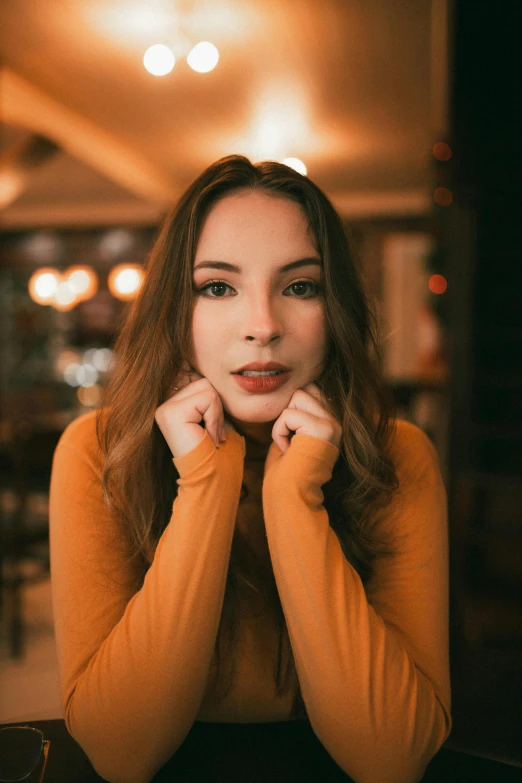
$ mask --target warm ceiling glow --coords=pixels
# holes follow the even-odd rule
[[[446,278],[442,275],[438,274],[433,274],[430,278],[428,283],[430,291],[435,294],[442,294],[446,291],[448,286]]]
[[[77,295],[77,299],[81,301],[91,298],[96,292],[98,288],[98,276],[92,267],[88,266],[75,266],[68,268],[65,272],[65,276],[72,289]]]
[[[187,61],[190,67],[195,71],[201,73],[205,73],[210,71],[217,65],[219,58],[219,53],[216,47],[211,43],[207,41],[204,41],[197,44],[192,48],[187,57]]]
[[[144,66],[148,72],[156,76],[162,76],[168,74],[173,70],[175,63],[175,57],[171,50],[166,46],[162,44],[155,44],[148,48],[145,53],[143,59]]]
[[[299,173],[306,176],[307,172],[307,169],[305,165],[299,158],[294,157],[285,158],[282,162],[286,165],[290,167]]]
[[[267,91],[258,97],[254,116],[252,120],[251,130],[241,147],[245,150],[245,154],[254,160],[284,160],[289,150],[295,149],[296,139],[298,139],[300,148],[308,150],[310,145],[313,141],[306,104],[306,97],[293,81],[284,81],[270,87]]]
[[[136,297],[143,281],[144,275],[143,268],[137,264],[122,264],[113,268],[110,273],[108,279],[108,285],[109,289],[113,295],[121,300],[131,300]]]
[[[33,301],[41,305],[48,305],[52,303],[53,298],[57,292],[61,277],[59,270],[48,267],[39,268],[31,277],[28,286],[29,295]]]

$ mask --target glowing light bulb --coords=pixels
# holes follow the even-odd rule
[[[283,164],[287,165],[299,173],[306,176],[307,172],[307,168],[303,162],[299,158],[293,157],[289,157],[282,160]]]
[[[166,46],[162,44],[155,44],[148,48],[145,53],[143,59],[144,66],[149,73],[156,76],[163,76],[169,73],[173,70],[175,63],[175,57],[171,50]]]
[[[204,73],[211,71],[217,64],[219,60],[219,53],[216,47],[211,43],[207,41],[204,41],[197,44],[192,48],[187,57],[187,61],[190,67],[197,72]]]

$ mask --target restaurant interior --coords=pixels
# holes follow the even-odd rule
[[[450,646],[453,728],[447,747],[522,768],[522,367],[520,102],[514,76],[518,8],[494,15],[489,4],[444,0],[393,2],[386,0],[153,0],[82,0],[75,2],[16,0],[0,9],[0,545],[0,724],[62,718],[51,600],[48,503],[52,454],[65,427],[79,415],[95,409],[112,370],[117,333],[141,286],[149,254],[163,218],[194,178],[213,161],[235,152],[256,161],[278,160],[307,175],[323,189],[339,212],[376,311],[383,344],[383,373],[402,417],[422,428],[435,445],[448,495],[450,558]]]

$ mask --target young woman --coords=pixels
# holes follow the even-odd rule
[[[448,571],[446,497],[435,448],[420,428],[394,418],[379,372],[379,352],[374,319],[347,245],[342,223],[327,198],[311,180],[276,162],[253,165],[244,157],[230,156],[209,167],[190,187],[164,225],[149,260],[146,278],[117,341],[115,367],[100,410],[77,418],[66,430],[55,453],[51,487],[51,558],[54,608],[64,714],[68,728],[106,780],[145,783],[176,752],[195,721],[258,722],[305,719],[338,765],[358,783],[415,783],[451,729],[448,648]],[[278,375],[251,377],[264,368]]]

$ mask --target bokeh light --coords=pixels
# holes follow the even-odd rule
[[[307,168],[303,161],[298,158],[294,157],[287,157],[282,162],[299,173],[306,176],[307,172]]]
[[[452,192],[448,188],[444,187],[437,187],[434,192],[433,197],[436,204],[443,207],[451,205],[453,198]]]
[[[443,294],[447,290],[448,284],[446,279],[443,275],[439,274],[435,274],[430,277],[428,285],[431,292],[435,294]]]
[[[52,306],[59,311],[67,311],[73,309],[78,302],[78,298],[76,293],[68,280],[63,280],[58,285],[57,289],[51,302]]]
[[[113,268],[110,273],[108,279],[108,286],[111,293],[118,299],[125,301],[134,299],[137,295],[141,287],[144,276],[144,270],[139,264],[120,264]]]
[[[78,362],[72,362],[66,366],[63,372],[63,376],[66,383],[71,386],[74,387],[80,386],[80,382],[77,375],[78,371],[81,366]]]
[[[92,364],[85,363],[71,362],[65,369],[63,373],[64,380],[71,386],[76,387],[82,386],[87,388],[93,386],[98,380],[99,374],[96,368]]]
[[[82,359],[84,364],[89,364],[95,367],[100,372],[108,372],[111,366],[111,362],[113,355],[112,351],[108,348],[90,348],[83,353]]]
[[[187,64],[195,71],[201,73],[205,73],[214,69],[219,60],[219,52],[215,45],[207,41],[204,41],[197,44],[192,48],[187,57]]]
[[[49,305],[53,303],[53,299],[58,289],[61,279],[61,275],[59,271],[51,267],[42,267],[32,274],[28,284],[28,291],[30,296],[33,301],[41,305]]]
[[[113,361],[113,352],[108,348],[100,348],[96,349],[92,358],[92,364],[101,372],[108,372],[111,370]]]
[[[76,394],[79,401],[84,407],[95,407],[100,401],[102,391],[101,386],[97,384],[94,384],[88,387],[85,386],[79,387]]]
[[[175,63],[175,57],[172,51],[164,44],[155,44],[148,48],[145,53],[143,59],[144,66],[149,73],[156,76],[163,76],[169,73],[173,70]]]
[[[71,288],[75,293],[78,301],[83,301],[92,297],[96,292],[98,288],[98,277],[94,269],[89,266],[75,266],[68,268],[65,272],[65,276]]]
[[[448,161],[452,156],[452,149],[447,143],[443,142],[438,142],[434,144],[432,149],[432,153],[435,158],[440,161]]]
[[[79,364],[80,359],[80,355],[79,351],[68,349],[63,349],[58,355],[55,360],[55,370],[59,376],[64,376],[66,369],[72,364]]]

